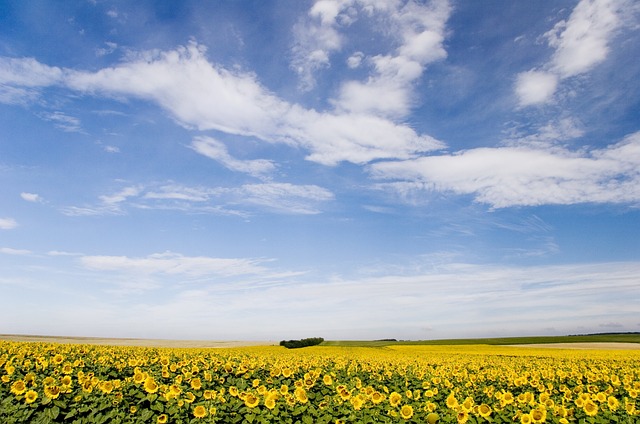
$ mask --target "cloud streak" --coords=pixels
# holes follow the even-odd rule
[[[190,277],[215,276],[227,277],[240,275],[255,274],[265,272],[265,268],[258,265],[265,260],[245,259],[237,259],[202,257],[190,257],[171,252],[153,254],[140,258],[132,258],[124,256],[84,256],[79,259],[83,266],[92,270],[131,273],[131,274],[182,275]]]
[[[190,147],[195,151],[200,154],[218,162],[230,170],[245,173],[259,177],[272,172],[276,169],[275,165],[270,161],[262,159],[248,160],[240,160],[235,158],[230,155],[225,145],[221,142],[211,137],[204,136],[194,137]]]
[[[630,135],[620,142],[605,148],[582,152],[576,152],[558,147],[537,148],[522,146],[470,149],[450,155],[430,156],[407,161],[381,162],[371,165],[370,170],[375,178],[396,181],[385,186],[403,191],[409,188],[472,195],[476,201],[490,205],[495,208],[552,204],[566,205],[580,203],[624,203],[639,204],[640,197],[640,131]]]
[[[62,208],[62,213],[71,216],[80,216],[125,214],[129,208],[165,210],[177,210],[189,212],[247,216],[255,213],[298,214],[304,215],[322,213],[322,205],[335,199],[333,193],[326,189],[315,185],[296,185],[288,183],[268,182],[242,185],[237,187],[220,187],[186,186],[170,182],[162,184],[136,185],[125,187],[112,194],[99,196],[99,202],[94,205],[72,206]]]
[[[140,257],[114,256],[83,256],[76,259],[87,274],[82,275],[83,282],[92,273],[121,275],[123,292],[113,289],[119,280],[110,277],[109,284],[101,287],[102,297],[84,299],[83,303],[104,313],[86,315],[89,321],[97,317],[104,320],[106,308],[113,313],[112,325],[126,324],[118,337],[134,337],[139,335],[202,339],[281,339],[285,337],[303,337],[310,332],[321,332],[324,337],[339,339],[397,337],[410,339],[547,334],[551,325],[557,334],[595,331],[613,322],[623,331],[637,330],[637,276],[640,272],[640,262],[619,262],[516,267],[449,262],[442,263],[430,272],[379,273],[373,276],[335,276],[327,278],[294,272],[276,272],[262,259],[198,257],[166,252]],[[35,310],[28,319],[46,324],[53,315],[59,326],[71,328],[61,315]],[[61,309],[69,307],[64,301],[74,302],[84,289],[80,288],[60,304]],[[11,314],[17,302],[10,302],[0,314]],[[144,297],[122,295],[135,290],[147,293]],[[96,322],[88,322],[88,328],[103,328]],[[24,289],[24,296],[31,296],[31,290]],[[428,335],[423,332],[426,327],[431,329]]]
[[[0,218],[0,229],[3,230],[8,230],[16,228],[18,225],[17,221],[14,221],[16,220],[12,218],[8,218],[4,217],[6,218]]]

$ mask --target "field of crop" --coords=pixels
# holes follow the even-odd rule
[[[102,423],[113,422],[136,423],[375,423],[380,422],[433,423],[482,422],[505,423],[572,422],[595,423],[634,423],[640,421],[638,394],[640,390],[640,351],[577,350],[522,348],[481,345],[438,346],[400,345],[376,347],[321,346],[292,350],[277,346],[263,346],[228,349],[194,349],[135,347],[0,341],[0,423]]]

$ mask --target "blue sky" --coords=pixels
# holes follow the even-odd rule
[[[317,336],[333,339],[418,339],[640,331],[640,42],[640,7],[635,1],[473,2],[367,0],[178,2],[78,1],[15,1],[0,4],[0,249],[0,333],[160,338],[273,340]]]

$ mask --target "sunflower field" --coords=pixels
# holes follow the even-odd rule
[[[0,423],[210,423],[503,423],[640,423],[640,351],[559,350],[488,346],[435,346],[341,347],[321,346],[292,350],[277,346],[267,346],[226,349],[180,349],[13,342],[0,341]]]

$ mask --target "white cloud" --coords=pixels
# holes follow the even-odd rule
[[[63,213],[70,216],[81,216],[115,214],[124,214],[128,208],[156,209],[161,210],[176,210],[216,214],[248,216],[258,211],[282,214],[316,214],[321,212],[321,206],[335,197],[332,192],[315,185],[296,185],[288,183],[280,183],[268,182],[256,184],[247,184],[236,187],[205,187],[201,186],[191,187],[170,182],[163,184],[138,185],[126,187],[111,195],[99,196],[100,204],[84,206],[73,206],[62,209]]]
[[[92,72],[65,70],[63,80],[55,82],[82,93],[122,98],[128,96],[146,99],[156,102],[186,127],[202,130],[216,130],[232,134],[251,136],[270,143],[282,143],[307,149],[310,153],[306,158],[327,165],[334,165],[344,160],[361,164],[377,159],[413,157],[418,153],[442,148],[443,144],[427,135],[419,135],[410,127],[369,113],[321,112],[290,104],[278,98],[259,84],[253,74],[228,71],[209,63],[204,56],[204,48],[193,43],[172,51],[143,53],[115,67]],[[380,64],[387,63],[387,58],[380,58]],[[395,109],[401,109],[405,103],[401,102]],[[41,64],[40,69],[49,69]]]
[[[55,250],[54,250],[47,252],[47,255],[50,256],[84,256],[82,253],[61,251]]]
[[[0,82],[0,103],[12,105],[20,105],[22,106],[27,105],[38,98],[39,94],[37,90],[23,88],[19,88],[7,85],[1,84]]]
[[[400,190],[416,188],[437,191],[449,191],[459,194],[473,195],[476,201],[498,208],[517,206],[532,206],[548,204],[605,203],[640,203],[640,131],[628,136],[620,142],[602,149],[594,149],[588,152],[573,152],[560,147],[534,148],[530,146],[514,147],[480,148],[463,151],[450,155],[424,157],[414,160],[377,163],[371,166],[371,172],[377,178],[397,180],[393,183],[382,186]]]
[[[55,127],[56,127],[66,132],[77,132],[82,133],[83,131],[79,119],[75,117],[70,116],[58,111],[50,113],[43,113],[39,115],[46,120],[54,123]]]
[[[33,58],[14,58],[0,57],[0,85],[16,86],[23,87],[44,87],[53,85],[59,83],[63,80],[64,71],[57,67],[52,67],[42,64]]]
[[[97,48],[95,52],[97,57],[101,57],[112,53],[117,49],[118,45],[117,43],[111,42],[105,42],[106,47],[102,48]]]
[[[445,1],[420,4],[414,2],[396,3],[390,8],[388,3],[382,12],[384,19],[392,21],[391,36],[401,41],[393,53],[375,55],[370,60],[374,71],[365,81],[347,81],[342,85],[338,98],[332,101],[337,109],[357,113],[366,113],[393,118],[404,117],[414,103],[412,86],[414,81],[420,77],[428,64],[445,58],[447,54],[443,46],[445,25],[452,10]],[[351,64],[359,64],[361,58],[352,56]],[[371,2],[374,12],[379,4]]]
[[[358,68],[361,64],[364,57],[364,54],[361,52],[356,52],[350,56],[347,60],[347,66],[352,69]]]
[[[354,0],[322,0],[314,3],[306,18],[297,23],[293,28],[295,43],[292,48],[292,60],[290,66],[292,70],[298,74],[299,80],[299,88],[304,91],[309,91],[316,86],[315,73],[319,70],[330,66],[329,55],[342,47],[343,41],[342,37],[338,30],[341,25],[349,25],[353,20],[347,17],[354,12],[350,7]]]
[[[256,176],[267,174],[275,170],[275,166],[271,161],[262,159],[252,160],[240,160],[233,157],[229,154],[225,145],[221,142],[211,137],[204,136],[200,136],[194,138],[191,144],[191,148],[200,154],[217,161],[230,170],[241,172]]]
[[[623,17],[630,7],[630,2],[623,0],[581,0],[575,7],[567,21],[560,21],[545,36],[551,47],[555,48],[555,52],[549,62],[543,66],[543,70],[531,70],[518,75],[515,89],[521,106],[526,106],[548,102],[552,97],[560,80],[578,75],[587,72],[606,59],[609,51],[609,45],[616,32],[622,25],[624,21]]]
[[[536,128],[532,134],[525,135],[516,128],[512,128],[507,131],[507,137],[506,144],[513,146],[528,146],[536,148],[547,148],[580,137],[584,135],[584,131],[580,122],[574,118],[570,117],[563,117],[549,122]]]
[[[39,195],[34,193],[22,192],[20,195],[22,199],[26,201],[35,203],[39,203],[43,202],[43,198]]]
[[[549,44],[556,49],[551,62],[551,68],[564,78],[584,73],[600,62],[604,61],[609,51],[609,42],[623,21],[623,15],[630,5],[626,0],[582,0],[575,8],[567,21],[562,21],[555,25],[553,29],[546,34]]]
[[[243,185],[236,193],[243,203],[252,204],[267,208],[278,213],[293,214],[315,214],[320,212],[316,207],[318,204],[333,200],[334,196],[331,192],[323,188],[313,185],[295,185],[287,183],[267,183],[263,184],[253,184]]]
[[[551,99],[556,90],[558,82],[558,77],[554,74],[548,72],[538,71],[530,71],[521,73],[517,76],[516,87],[516,92],[521,106],[525,106],[544,103]]]
[[[333,339],[393,337],[419,339],[424,337],[424,327],[431,327],[430,337],[441,338],[538,334],[551,324],[562,334],[573,334],[580,326],[597,330],[602,323],[616,322],[628,329],[637,322],[637,279],[640,263],[633,262],[559,266],[519,267],[484,266],[461,263],[447,263],[431,273],[409,274],[392,274],[361,278],[336,278],[320,281],[302,282],[296,278],[259,278],[254,282],[204,284],[186,289],[153,305],[148,302],[139,302],[122,311],[122,320],[143,334],[161,326],[164,337],[176,333],[188,338],[255,339],[281,339],[285,337],[303,337],[311,332]],[[199,329],[185,336],[184,328]],[[203,323],[218,322],[214,329]],[[225,327],[233,327],[227,334]]]
[[[223,276],[227,277],[241,275],[261,273],[265,271],[264,267],[260,265],[264,260],[251,259],[223,258],[201,257],[203,256],[191,257],[171,252],[153,254],[140,258],[132,258],[124,256],[84,256],[79,259],[83,266],[92,270],[147,274],[182,275],[191,277],[214,276]]]
[[[32,253],[31,251],[22,249],[16,249],[4,247],[0,248],[0,253],[10,255],[27,255]]]
[[[0,229],[5,230],[7,230],[15,228],[19,225],[17,223],[14,219],[10,218],[0,218]]]

